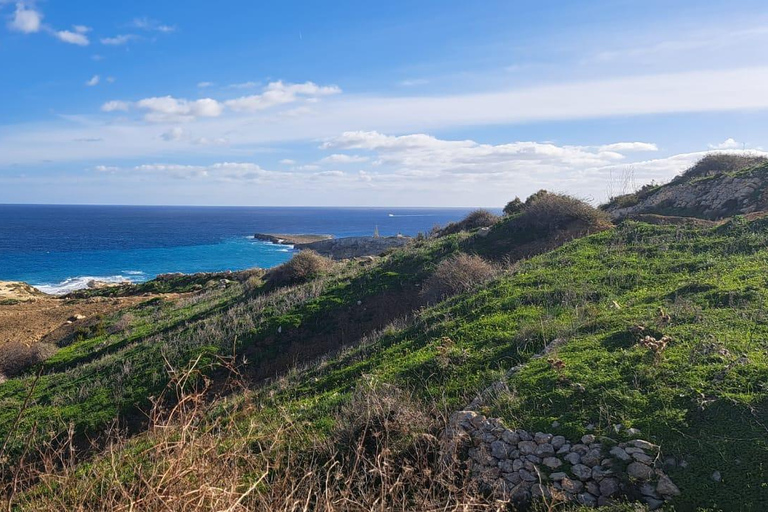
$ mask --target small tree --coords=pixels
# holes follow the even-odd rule
[[[503,213],[508,216],[516,214],[522,211],[524,206],[522,201],[517,196],[513,200],[507,203],[503,210]]]

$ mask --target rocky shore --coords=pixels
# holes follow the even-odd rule
[[[256,233],[253,238],[278,244],[291,245],[298,250],[312,250],[324,256],[334,259],[346,259],[379,255],[390,249],[405,246],[412,238],[403,236],[385,237],[377,237],[371,236],[335,238],[331,235],[295,234],[264,234]]]
[[[270,242],[275,244],[288,245],[306,244],[326,240],[333,239],[333,235],[321,234],[274,234],[256,233],[253,239]]]

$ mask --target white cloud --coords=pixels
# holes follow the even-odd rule
[[[623,160],[624,156],[616,152],[584,146],[558,146],[554,144],[523,141],[497,145],[482,144],[471,140],[454,141],[441,139],[425,134],[394,136],[373,132],[347,132],[326,141],[321,147],[326,148],[375,150],[382,165],[396,168],[398,172],[421,173],[427,172],[448,173],[511,173],[550,172],[575,167],[582,168],[608,165]]]
[[[264,169],[255,163],[247,162],[220,162],[208,166],[165,163],[144,164],[129,168],[120,168],[104,166],[96,166],[97,171],[105,170],[127,174],[149,174],[187,180],[204,180],[226,182],[232,181],[237,182],[283,182],[294,177],[294,173],[272,171]]]
[[[335,170],[331,171],[325,171],[314,174],[313,176],[320,177],[341,177],[345,176],[345,173],[341,171]]]
[[[78,32],[74,32],[65,30],[54,32],[54,36],[58,39],[64,42],[80,46],[88,46],[90,42],[87,36],[82,33]]]
[[[84,34],[90,32],[92,29],[90,27],[83,25],[74,25],[73,28],[77,33]]]
[[[100,82],[100,76],[98,75],[94,75],[91,79],[86,82],[85,85],[91,87],[98,85]]]
[[[206,88],[211,87],[214,85],[213,82],[199,82],[197,85],[198,88]]]
[[[346,164],[367,162],[369,159],[368,157],[356,155],[338,154],[333,154],[329,156],[324,158],[319,162],[324,163],[331,163]]]
[[[429,80],[425,79],[408,79],[398,82],[398,85],[405,87],[412,87],[421,85],[425,85],[429,83]]]
[[[295,165],[297,162],[295,160],[291,159],[281,159],[279,163],[283,165]]]
[[[153,31],[165,33],[169,33],[177,31],[175,26],[163,24],[157,21],[149,18],[144,17],[142,18],[135,18],[130,25],[135,28],[147,31]]]
[[[708,146],[712,149],[719,149],[723,150],[732,149],[742,149],[745,144],[738,142],[732,138],[728,138],[721,143],[713,145],[711,144]]]
[[[144,118],[148,121],[156,122],[189,121],[199,117],[216,117],[222,114],[223,108],[222,104],[215,100],[208,98],[190,101],[185,99],[179,99],[169,96],[163,97],[155,97],[143,99],[134,104],[138,108],[148,111]]]
[[[132,34],[123,34],[112,37],[101,38],[100,41],[103,45],[110,45],[115,46],[124,45],[134,40],[140,39],[138,35]]]
[[[169,130],[161,135],[161,138],[166,141],[177,141],[181,140],[184,136],[184,130],[180,127],[174,127]]]
[[[112,166],[98,165],[93,168],[98,172],[109,172],[111,173],[119,171],[121,169],[118,167]]]
[[[223,146],[229,144],[229,140],[222,137],[218,138],[199,137],[192,140],[193,145],[206,146]]]
[[[295,167],[295,170],[300,171],[318,171],[322,169],[322,167],[318,165],[314,164],[305,164],[307,165],[302,165]]]
[[[227,86],[228,88],[233,89],[248,89],[257,87],[262,84],[261,83],[252,81],[246,81],[248,82],[237,83],[231,84]]]
[[[9,29],[27,34],[32,33],[36,33],[40,31],[42,27],[42,21],[43,15],[40,11],[28,6],[23,2],[18,2],[16,5],[16,9],[11,20],[8,24]]]
[[[310,99],[315,99],[319,97],[337,94],[342,91],[336,86],[319,86],[312,82],[308,82],[300,84],[287,84],[281,81],[277,81],[269,84],[264,90],[262,94],[247,96],[227,101],[225,103],[231,110],[242,112],[253,112],[263,110],[272,107],[292,103],[297,101],[301,98]]]
[[[614,151],[619,153],[638,152],[653,152],[658,151],[658,147],[655,143],[635,142],[619,142],[601,146],[600,149],[604,151]]]
[[[130,103],[124,101],[114,100],[103,104],[101,108],[102,112],[113,112],[120,111],[127,112],[130,108]]]

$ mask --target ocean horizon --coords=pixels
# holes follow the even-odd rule
[[[61,294],[87,287],[89,281],[118,282],[142,282],[166,273],[189,273],[235,270],[257,267],[269,268],[287,261],[294,253],[293,248],[253,239],[256,232],[290,234],[306,233],[327,234],[339,237],[372,235],[377,227],[381,236],[407,235],[411,236],[460,219],[475,208],[307,207],[185,206],[49,205],[0,205],[0,281],[24,281],[47,293]]]

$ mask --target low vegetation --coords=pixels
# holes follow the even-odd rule
[[[430,303],[437,302],[451,296],[466,292],[479,287],[491,280],[498,274],[497,267],[478,256],[460,253],[441,262],[430,277],[426,280],[422,289],[422,296]]]
[[[333,264],[332,260],[322,256],[313,251],[306,250],[300,252],[287,262],[269,271],[266,276],[267,281],[274,286],[282,286],[303,283],[320,276],[330,270]]]
[[[445,236],[458,233],[464,231],[470,231],[481,228],[489,227],[494,225],[499,220],[498,216],[488,210],[478,209],[468,214],[463,220],[449,224],[445,227],[437,231],[437,236]]]
[[[718,226],[656,225],[627,221],[613,228],[603,213],[571,197],[541,192],[485,231],[469,225],[454,233],[421,240],[376,260],[339,262],[330,267],[309,253],[294,277],[273,279],[272,274],[220,284],[174,300],[155,299],[102,319],[101,324],[38,365],[0,385],[0,470],[5,508],[23,510],[165,509],[278,510],[507,510],[508,504],[484,493],[469,476],[465,454],[446,454],[440,441],[449,414],[466,406],[485,390],[494,390],[478,405],[481,413],[500,418],[508,426],[578,438],[587,433],[623,441],[629,428],[639,429],[670,461],[666,471],[683,492],[670,505],[678,510],[761,510],[768,497],[765,478],[768,455],[768,321],[765,308],[768,292],[762,271],[768,263],[768,218],[735,218]],[[605,510],[636,511],[635,505],[617,503]],[[544,501],[533,508],[578,509]],[[554,340],[560,340],[548,357],[535,357]]]

